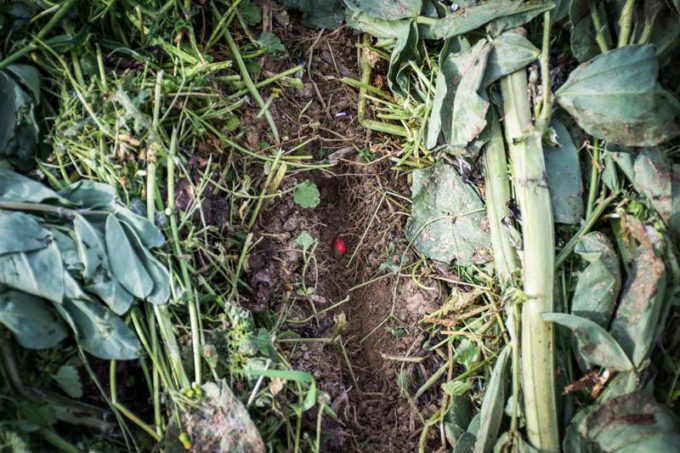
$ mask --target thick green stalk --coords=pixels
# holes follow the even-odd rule
[[[627,0],[623,7],[621,13],[619,20],[619,35],[618,40],[617,47],[621,48],[626,46],[629,42],[631,34],[632,28],[632,22],[633,12],[635,4],[635,0]]]
[[[490,233],[496,271],[502,288],[506,288],[517,269],[517,256],[511,240],[509,232],[503,224],[503,219],[511,217],[508,205],[510,198],[510,186],[507,171],[507,160],[501,127],[495,112],[491,111],[489,116],[490,130],[490,138],[483,155],[487,213],[489,221]]]
[[[540,314],[554,311],[553,291],[554,277],[554,231],[552,210],[546,175],[541,136],[532,125],[529,101],[527,94],[527,77],[523,69],[501,79],[506,138],[510,151],[515,191],[522,219],[523,257],[523,286],[526,299],[522,305],[521,336],[523,386],[528,438],[533,446],[544,452],[559,452],[559,440],[555,386],[554,334],[552,324],[544,322]]]

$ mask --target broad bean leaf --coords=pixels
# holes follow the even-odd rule
[[[428,149],[434,149],[438,144],[440,135],[444,132],[446,139],[450,138],[452,110],[453,102],[456,89],[459,84],[462,77],[459,66],[466,58],[468,48],[461,52],[456,54],[446,52],[446,55],[440,56],[440,68],[436,78],[435,89],[430,116],[427,125],[426,145]]]
[[[342,23],[345,11],[345,7],[342,0],[279,0],[280,3],[289,8],[292,8],[303,13],[303,24],[310,27],[333,29],[339,27]]]
[[[148,273],[153,281],[153,289],[146,299],[148,301],[154,304],[165,304],[171,296],[170,277],[168,270],[154,257],[150,251],[143,247],[140,239],[133,229],[126,225],[123,225],[125,232]]]
[[[601,232],[591,232],[581,237],[577,243],[574,251],[589,264],[579,273],[571,305],[571,311],[574,315],[589,319],[604,328],[608,326],[616,306],[616,302],[622,286],[620,265],[618,256],[610,240]]]
[[[583,187],[577,149],[572,140],[569,132],[562,122],[554,118],[550,125],[556,133],[559,146],[544,145],[544,151],[546,166],[547,178],[555,222],[566,224],[577,224],[582,220],[584,209],[582,195]]]
[[[643,150],[636,158],[633,167],[634,178],[633,183],[638,191],[647,196],[652,205],[665,222],[668,224],[672,213],[672,183],[671,179],[672,165],[667,157],[657,148]]]
[[[10,290],[0,294],[0,322],[13,333],[20,345],[30,349],[42,349],[52,347],[56,345],[68,335],[63,323],[51,309],[46,301],[38,297],[19,291]]]
[[[492,37],[496,37],[505,31],[515,29],[529,23],[538,16],[547,11],[552,10],[555,6],[555,1],[537,0],[532,1],[527,1],[525,7],[516,13],[501,17],[488,24],[486,28],[486,33]]]
[[[617,144],[631,146],[645,146],[657,144],[675,137],[680,133],[680,102],[670,93],[664,90],[657,82],[658,64],[653,44],[652,45],[628,46],[612,50],[581,65],[572,71],[567,81],[556,93],[557,102],[575,118],[579,125],[591,135]]]
[[[564,447],[568,452],[590,452],[599,451],[623,453],[648,452],[665,452],[678,451],[680,447],[680,423],[677,417],[667,408],[649,396],[639,392],[621,396],[613,399],[598,407],[594,406],[588,407],[576,415],[568,429]]]
[[[52,236],[48,230],[44,228],[31,216],[21,212],[0,210],[0,255],[9,253],[33,251],[44,248],[51,242]]]
[[[478,94],[485,72],[488,56],[492,46],[484,40],[480,40],[477,44],[470,49],[465,60],[460,67],[462,77],[455,93],[452,113],[451,134],[449,145],[456,149],[464,150],[482,131],[487,126],[486,115],[490,103]]]
[[[0,255],[0,283],[12,288],[59,303],[62,301],[64,293],[64,269],[59,250],[53,241],[47,247],[34,251]]]
[[[465,183],[452,166],[440,161],[429,169],[413,171],[412,196],[412,212],[406,228],[406,236],[420,252],[429,258],[445,262],[451,262],[455,260],[458,264],[465,265],[488,262],[490,258],[490,238],[483,204],[473,185]]]
[[[83,265],[80,259],[77,246],[75,240],[69,235],[57,229],[53,229],[51,232],[58,249],[61,255],[64,268],[66,271],[75,272],[77,273],[82,271]]]
[[[510,353],[510,346],[506,345],[498,357],[491,376],[485,393],[480,412],[480,426],[474,448],[474,453],[488,453],[492,452],[498,436],[501,423],[504,415],[505,391],[508,382],[507,373],[507,364]]]
[[[11,202],[48,203],[57,203],[68,207],[71,203],[46,186],[39,182],[8,169],[0,167],[0,200]]]
[[[146,218],[136,214],[129,209],[120,205],[116,205],[115,211],[117,218],[132,228],[141,240],[145,247],[150,248],[156,248],[161,246],[165,243],[165,239],[161,231],[151,222]]]
[[[106,220],[105,239],[107,255],[109,256],[109,261],[113,274],[125,289],[138,298],[143,299],[147,297],[152,292],[154,285],[153,280],[144,266],[127,237],[119,220],[113,215],[109,215]]]
[[[118,316],[98,303],[90,300],[65,299],[62,307],[57,307],[64,317],[70,324],[76,334],[79,345],[86,351],[99,358],[106,360],[131,360],[137,358],[141,347],[135,335]]]
[[[94,227],[82,216],[78,215],[73,222],[77,248],[80,262],[83,264],[82,276],[85,282],[91,281],[104,265],[103,263],[108,260],[106,253],[105,247]]]
[[[4,69],[8,72],[12,74],[15,80],[32,95],[33,100],[36,102],[40,102],[40,75],[37,69],[33,66],[22,64],[11,64]]]
[[[344,0],[349,8],[361,10],[370,16],[379,18],[385,20],[395,20],[407,18],[414,18],[420,14],[423,4],[423,0]]]
[[[509,31],[502,34],[492,41],[492,48],[489,55],[482,85],[485,88],[501,78],[519,70],[527,66],[538,58],[540,54],[540,50],[533,45],[527,38],[520,34],[512,31]]]
[[[633,365],[623,349],[612,336],[604,329],[594,322],[588,319],[572,315],[560,313],[546,313],[541,316],[544,321],[553,322],[571,329],[578,342],[580,352],[585,360],[591,365],[595,365],[604,367],[619,371],[627,371],[633,369]]]
[[[20,169],[27,170],[33,165],[33,158],[35,147],[38,142],[38,125],[35,113],[35,100],[9,74],[0,70],[0,128],[0,158],[7,159]]]
[[[412,22],[408,19],[400,20],[382,20],[371,16],[359,10],[348,8],[345,19],[348,26],[361,32],[366,33],[378,38],[398,38],[406,27]]]
[[[67,199],[82,208],[93,209],[110,210],[114,209],[116,197],[115,189],[110,185],[88,180],[80,180],[59,191],[59,195]]]
[[[498,35],[507,29],[517,27],[530,20],[536,15],[553,7],[554,3],[550,1],[538,0],[531,0],[524,2],[509,0],[489,0],[462,8],[443,18],[435,20],[426,27],[425,39],[446,39],[454,36],[468,33],[495,20],[509,17],[506,20],[499,22],[492,27],[491,34]]]
[[[449,409],[444,420],[444,427],[445,435],[450,445],[455,446],[458,440],[464,435],[472,417],[472,405],[468,396],[462,395],[452,396],[452,397]],[[450,381],[453,382],[460,382],[458,381]]]
[[[663,260],[655,254],[652,245],[647,238],[639,239],[642,243],[638,249],[638,254],[631,266],[611,328],[611,333],[632,360],[636,367],[641,365],[644,360],[648,358],[656,339],[657,327],[662,315],[665,301],[664,296],[667,283],[666,269]],[[640,235],[647,234],[640,225]],[[634,221],[629,218],[629,223]]]

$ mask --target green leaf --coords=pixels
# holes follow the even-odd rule
[[[270,32],[262,32],[258,40],[259,45],[269,54],[274,55],[283,55],[286,51],[285,47],[281,41],[274,33]]]
[[[52,377],[62,390],[72,398],[82,398],[83,394],[83,389],[79,374],[75,368],[71,365],[62,365],[58,370],[56,374],[52,375]]]
[[[131,360],[137,358],[141,347],[135,335],[120,318],[97,302],[76,299],[72,300],[66,299],[61,307],[57,307],[76,333],[79,345],[87,352],[99,358],[106,360]]]
[[[35,112],[35,100],[8,74],[0,70],[0,119],[0,158],[9,159],[12,164],[23,170],[29,170],[34,164],[33,158],[38,139],[39,129]]]
[[[492,452],[497,438],[504,413],[505,395],[505,389],[508,381],[507,376],[507,364],[510,353],[510,346],[506,345],[501,352],[498,357],[488,384],[484,397],[480,411],[480,426],[474,448],[474,453],[487,453]]]
[[[643,393],[634,393],[612,399],[595,410],[586,410],[584,415],[577,414],[571,425],[577,424],[574,428],[570,425],[568,438],[571,445],[576,445],[580,449],[564,451],[581,451],[585,452],[600,451],[623,453],[648,452],[671,452],[680,450],[680,424],[677,417],[666,407]]]
[[[589,263],[585,269],[579,273],[571,305],[572,314],[589,319],[604,328],[608,326],[615,308],[617,299],[622,286],[619,259],[610,240],[601,232],[591,232],[581,237],[577,243],[574,251],[584,260]]]
[[[461,343],[457,349],[455,357],[455,361],[468,369],[472,368],[479,360],[480,353],[480,349],[475,342],[468,339],[463,339]]]
[[[80,180],[59,191],[59,195],[69,200],[78,206],[82,208],[102,210],[113,210],[115,206],[115,202],[116,198],[115,189],[110,185],[88,180]]]
[[[74,239],[69,235],[62,232],[54,228],[51,232],[58,249],[61,255],[64,268],[66,271],[81,272],[83,268],[83,264],[80,260],[76,243]]]
[[[124,224],[125,231],[136,252],[153,281],[153,289],[150,294],[146,297],[147,301],[153,304],[163,304],[167,303],[171,295],[171,291],[170,282],[171,278],[167,269],[154,257],[152,253],[143,246],[140,239],[133,229]]]
[[[30,252],[0,255],[0,283],[36,296],[39,296],[58,303],[62,301],[64,293],[64,271],[62,261],[56,244],[52,242],[45,248]]]
[[[429,169],[413,171],[413,181],[411,189],[413,202],[411,216],[407,224],[405,233],[408,240],[426,257],[440,261],[449,262],[455,260],[457,264],[464,265],[488,262],[490,258],[490,240],[483,204],[474,187],[470,184],[465,183],[461,177],[452,166],[440,161]]]
[[[544,145],[544,151],[548,184],[550,192],[554,219],[556,223],[571,224],[578,224],[582,219],[584,211],[582,194],[583,187],[577,149],[572,140],[568,130],[559,120],[555,119],[550,123],[556,134],[560,146],[554,146]]]
[[[426,39],[446,39],[451,37],[468,33],[493,21],[506,17],[509,19],[495,23],[491,30],[491,35],[498,35],[505,30],[517,27],[530,20],[537,15],[553,7],[554,3],[550,1],[538,0],[532,0],[521,2],[510,0],[490,0],[462,8],[443,18],[434,20],[432,24],[428,24],[426,28]]]
[[[37,69],[33,66],[22,64],[13,64],[6,67],[5,70],[13,75],[16,81],[18,82],[31,93],[33,99],[36,103],[40,101],[40,75]]]
[[[466,429],[469,424],[472,417],[472,405],[469,398],[462,395],[469,390],[469,384],[458,381],[451,381],[442,385],[442,389],[451,396],[451,404],[444,420],[444,430],[446,438],[451,446],[455,447],[459,439],[466,433]],[[454,384],[457,388],[445,388],[445,386],[450,387],[449,384]],[[467,386],[468,388],[463,390],[462,386]]]
[[[457,397],[462,396],[469,392],[471,388],[471,384],[468,381],[452,380],[441,385],[441,389],[447,394],[452,397]]]
[[[37,250],[44,248],[49,245],[52,240],[52,236],[49,231],[42,227],[32,216],[19,212],[0,210],[0,255],[18,252],[25,252]]]
[[[386,20],[395,20],[407,18],[414,18],[420,14],[422,7],[422,0],[345,0],[350,8],[360,10],[371,16]]]
[[[302,247],[303,251],[305,251],[305,252],[313,246],[315,242],[314,238],[306,231],[304,231],[297,237],[296,242],[297,244]]]
[[[52,311],[49,306],[43,299],[18,291],[10,290],[0,294],[0,322],[13,333],[19,344],[26,348],[33,349],[43,349],[55,346],[67,336],[67,332],[62,322]]]
[[[580,126],[590,134],[598,138],[617,144],[629,146],[648,146],[655,145],[680,135],[680,102],[657,84],[658,65],[653,44],[614,49],[581,65],[572,72],[566,82],[556,93],[557,102],[574,117]]]
[[[646,196],[662,219],[668,224],[673,213],[672,208],[672,173],[672,165],[668,158],[658,149],[645,149],[636,157],[633,168],[634,176],[633,184],[638,191]]]
[[[657,327],[662,315],[665,301],[664,296],[667,283],[666,269],[663,260],[656,255],[648,238],[638,238],[643,241],[638,250],[638,255],[634,260],[629,272],[614,319],[611,326],[611,333],[632,360],[636,367],[641,365],[649,356],[656,341]],[[647,234],[640,225],[641,234]]]
[[[540,50],[535,47],[527,38],[521,34],[511,31],[502,34],[492,41],[492,49],[489,55],[486,69],[482,85],[485,88],[501,78],[525,67],[540,57]]]
[[[339,27],[342,23],[344,15],[345,7],[342,0],[279,0],[280,3],[287,7],[295,9],[303,13],[303,24],[310,27],[332,29]]]
[[[125,234],[123,228],[117,218],[113,215],[109,215],[106,221],[105,240],[107,253],[112,272],[124,288],[136,297],[143,299],[147,297],[152,291],[154,287],[154,282]]]
[[[490,103],[478,94],[486,68],[487,59],[492,48],[485,40],[481,40],[465,53],[466,57],[461,61],[458,67],[462,77],[455,93],[451,118],[451,134],[448,144],[456,149],[465,149],[482,131],[486,126],[486,114]]]
[[[117,218],[132,228],[141,240],[145,247],[150,248],[154,248],[161,247],[165,242],[165,238],[160,230],[151,222],[146,218],[136,214],[127,208],[119,205],[117,205],[115,211]]]
[[[59,196],[58,194],[41,183],[5,168],[0,167],[0,200],[10,202],[51,203],[58,203],[65,206],[69,206],[72,204],[67,200]]]
[[[294,201],[297,205],[303,208],[316,208],[320,202],[320,194],[318,189],[315,184],[308,180],[305,181],[296,185],[293,195]]]
[[[634,369],[633,365],[624,351],[617,341],[605,330],[597,324],[588,319],[572,315],[559,313],[544,313],[541,318],[547,322],[553,322],[571,329],[578,342],[580,351],[586,361],[590,364],[612,369],[618,371],[626,371]]]
[[[243,0],[239,3],[238,8],[239,12],[240,12],[245,24],[249,26],[253,26],[259,24],[261,21],[261,11],[259,6],[255,5],[252,0]]]

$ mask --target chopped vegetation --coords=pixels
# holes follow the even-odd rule
[[[469,452],[676,451],[680,446],[679,238],[678,189],[680,109],[677,59],[680,55],[680,4],[676,1],[644,0],[395,0],[211,0],[15,1],[0,5],[0,323],[0,451],[438,451]]]

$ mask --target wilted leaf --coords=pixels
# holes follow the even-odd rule
[[[465,183],[452,166],[440,161],[429,169],[413,171],[412,196],[412,212],[406,228],[406,236],[421,253],[432,259],[447,262],[455,261],[462,265],[487,262],[489,258],[490,239],[488,229],[484,225],[486,221],[483,203],[472,185]]]
[[[279,0],[280,3],[287,7],[295,9],[303,13],[303,23],[307,26],[318,28],[334,29],[341,25],[343,20],[345,8],[343,0]]]
[[[293,195],[294,202],[299,206],[303,208],[314,208],[318,206],[320,202],[320,194],[315,184],[308,180],[296,185]]]
[[[492,49],[489,55],[486,69],[482,85],[485,88],[501,78],[527,66],[538,58],[540,54],[540,50],[535,47],[527,38],[521,34],[511,31],[502,34],[492,41]]]
[[[36,296],[39,296],[58,303],[62,301],[64,293],[64,271],[62,261],[56,244],[52,242],[46,247],[37,251],[8,254],[0,256],[0,283]]]
[[[161,246],[165,243],[165,239],[161,231],[151,222],[146,218],[134,213],[129,209],[120,205],[117,205],[115,211],[117,218],[132,228],[141,240],[145,247],[150,248],[156,248]]]
[[[640,153],[635,160],[633,169],[634,177],[633,184],[638,191],[646,195],[655,209],[666,223],[669,223],[672,212],[672,183],[671,179],[672,165],[667,157],[663,154],[661,150],[655,148],[645,150]]]
[[[505,389],[508,382],[507,376],[507,363],[510,352],[510,346],[506,345],[499,355],[495,365],[486,390],[480,411],[480,426],[474,448],[474,453],[489,453],[493,450],[504,414],[503,408],[505,403]]]
[[[76,334],[79,344],[84,350],[97,357],[106,360],[131,360],[137,358],[141,347],[135,335],[120,318],[97,302],[85,300],[70,300],[66,299],[61,307],[56,306],[70,324]]]
[[[59,191],[59,195],[67,199],[82,208],[111,210],[114,209],[116,197],[115,189],[110,185],[88,180],[80,180]]]
[[[577,224],[582,220],[584,210],[582,197],[583,187],[577,149],[572,140],[568,130],[559,120],[555,119],[550,123],[556,134],[560,146],[554,146],[544,145],[544,153],[546,165],[547,179],[550,192],[554,219],[556,223],[571,224]]]
[[[69,235],[62,232],[54,228],[51,232],[60,254],[61,254],[63,264],[65,271],[81,272],[83,268],[83,265],[80,260],[76,243],[74,239]]]
[[[642,242],[638,250],[638,255],[634,260],[628,274],[628,278],[624,287],[615,317],[611,326],[611,333],[632,360],[636,367],[641,365],[644,360],[648,358],[656,339],[657,327],[663,311],[664,297],[667,281],[666,270],[663,260],[656,256],[642,225],[634,226],[634,219],[629,218],[628,223],[632,225],[633,231],[638,230],[636,239]]]
[[[52,347],[56,345],[67,336],[67,332],[63,324],[43,299],[18,291],[10,290],[0,294],[0,322],[13,333],[18,342],[24,347],[31,349],[42,349]]]
[[[647,452],[671,452],[680,450],[680,425],[676,416],[666,407],[641,393],[633,393],[613,399],[594,410],[587,409],[583,415],[577,414],[569,428],[567,438],[570,448],[564,451],[586,452],[601,451],[622,453]]]
[[[123,287],[136,297],[143,299],[147,297],[152,291],[154,286],[153,280],[144,266],[124,232],[123,227],[114,215],[108,215],[106,223],[105,240],[107,253],[113,274]]]
[[[556,98],[559,104],[574,116],[580,126],[593,136],[618,144],[630,146],[643,146],[654,145],[670,139],[680,134],[680,102],[657,84],[658,66],[653,44],[614,49],[581,65],[572,72],[566,82],[556,93]]]
[[[386,20],[394,20],[408,18],[414,18],[420,14],[422,7],[422,0],[345,0],[350,8],[360,10],[371,16]]]
[[[168,271],[153,255],[150,251],[143,247],[139,237],[136,234],[129,226],[124,224],[125,231],[136,252],[153,281],[153,289],[150,294],[146,297],[147,301],[153,304],[166,304],[171,295],[170,280],[171,279]]]
[[[0,255],[9,253],[33,251],[44,248],[51,242],[52,236],[48,230],[44,228],[32,217],[21,212],[16,212],[0,210]]]
[[[578,342],[580,351],[586,361],[590,364],[608,368],[619,371],[625,371],[633,369],[633,365],[623,349],[609,333],[597,324],[588,319],[572,315],[559,313],[546,313],[541,316],[544,321],[557,323],[571,329]]]
[[[616,306],[616,302],[621,288],[621,274],[618,256],[609,239],[603,234],[599,232],[592,232],[580,237],[574,251],[590,264],[579,274],[571,305],[572,314],[591,320],[603,328],[607,327]]]
[[[76,369],[70,365],[62,365],[58,370],[56,374],[52,375],[52,379],[54,379],[62,390],[72,398],[81,398],[83,395],[83,390],[79,375]]]
[[[531,0],[524,2],[509,0],[490,0],[462,8],[457,11],[433,22],[426,27],[427,32],[426,39],[444,39],[470,32],[492,21],[508,16],[520,15],[517,17],[511,18],[494,26],[492,32],[496,35],[509,28],[514,28],[531,19],[532,15],[527,13],[532,13],[536,15],[553,7],[554,2],[539,0]]]
[[[38,125],[35,113],[35,100],[8,74],[0,70],[0,128],[0,158],[7,159],[22,170],[28,170],[33,164],[33,156],[38,140]]]

